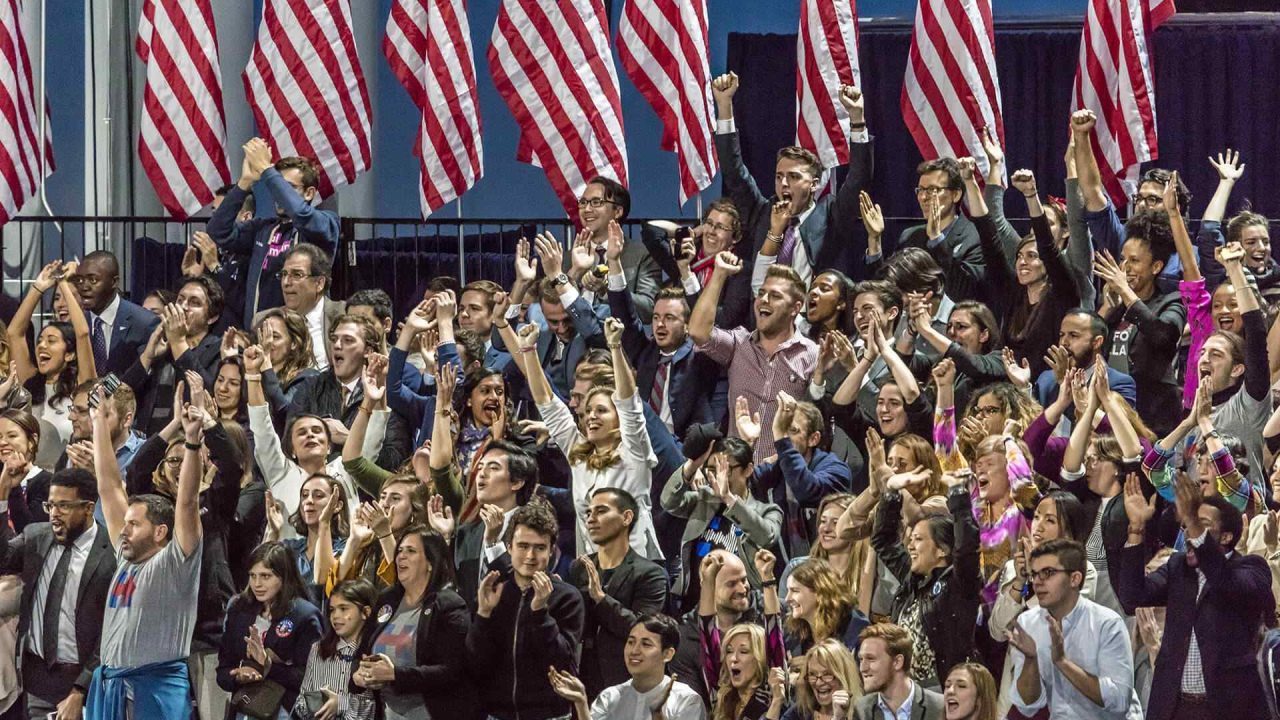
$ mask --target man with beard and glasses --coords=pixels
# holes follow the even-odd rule
[[[128,717],[162,720],[187,720],[191,711],[191,687],[187,663],[196,619],[203,540],[198,497],[203,471],[203,414],[188,404],[180,409],[184,448],[175,503],[157,495],[126,496],[124,483],[110,447],[105,414],[94,411],[92,418],[98,486],[108,537],[114,542],[118,556],[102,620],[101,661],[90,683],[87,706],[90,720],[117,720]]]
[[[17,537],[10,530],[7,501],[0,504],[0,573],[20,575],[22,583],[18,633],[27,717],[31,720],[44,720],[55,712],[59,718],[79,718],[94,669],[98,666],[103,613],[114,565],[110,534],[92,521],[98,493],[93,473],[74,467],[54,474],[47,499],[43,504],[51,520],[27,525]],[[2,497],[8,497],[9,487],[2,487]]]
[[[229,191],[209,220],[207,231],[221,250],[248,256],[245,307],[230,309],[231,316],[242,318],[243,327],[253,327],[251,320],[258,311],[283,305],[283,296],[275,275],[281,271],[285,252],[299,242],[311,243],[331,254],[335,252],[340,228],[338,216],[332,212],[314,207],[318,194],[319,173],[315,163],[308,158],[288,157],[272,162],[273,149],[262,138],[252,138],[243,147],[245,155],[240,179]],[[260,216],[241,222],[238,218],[239,210],[260,180],[264,186],[263,200],[270,199],[275,204],[276,216]]]

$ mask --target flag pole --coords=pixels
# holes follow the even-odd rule
[[[466,286],[466,276],[464,250],[463,211],[462,198],[460,195],[456,200],[456,210],[458,222],[458,234],[457,238],[458,258],[458,268],[459,284]]]

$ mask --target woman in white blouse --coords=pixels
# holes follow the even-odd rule
[[[641,401],[636,392],[634,375],[621,346],[622,322],[612,318],[605,321],[604,332],[612,357],[615,387],[597,385],[588,392],[580,408],[581,417],[578,421],[562,400],[555,396],[539,360],[538,347],[539,327],[535,324],[525,325],[517,336],[508,323],[498,326],[508,347],[517,349],[513,356],[519,370],[525,375],[533,398],[555,444],[567,456],[572,472],[572,495],[575,507],[576,553],[581,554],[594,552],[596,548],[588,536],[586,526],[586,512],[591,494],[599,488],[616,487],[628,491],[639,503],[639,513],[631,534],[631,547],[639,554],[651,560],[661,560],[662,555],[653,525],[650,503],[651,470],[657,463],[646,428]]]

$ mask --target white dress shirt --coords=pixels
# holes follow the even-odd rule
[[[304,315],[309,332],[311,336],[316,368],[322,372],[328,369],[329,365],[328,355],[326,350],[329,341],[324,329],[324,298],[320,297],[314,307]]]
[[[34,593],[27,642],[30,650],[46,660],[51,660],[42,646],[44,609],[51,581],[63,553],[69,551],[73,554],[67,569],[66,583],[63,592],[58,629],[58,645],[56,651],[56,662],[79,664],[75,627],[75,619],[80,583],[88,556],[99,531],[97,523],[93,523],[68,547],[55,542],[46,556]]]
[[[95,317],[102,320],[106,350],[110,351],[112,337],[114,330],[114,323],[117,316],[121,301],[119,294],[117,293],[111,302],[103,309],[102,313],[98,314],[89,313],[89,330],[91,335],[93,331],[93,325]]]
[[[1015,681],[1010,690],[1013,705],[1023,714],[1029,716],[1047,706],[1054,720],[1143,720],[1143,712],[1134,684],[1132,651],[1129,634],[1124,619],[1112,610],[1081,596],[1075,606],[1061,621],[1065,657],[1098,680],[1104,706],[1098,706],[1071,683],[1053,664],[1047,609],[1041,608],[1029,609],[1018,618],[1019,625],[1036,643],[1041,685],[1041,691],[1036,701],[1029,703],[1020,695],[1016,681],[1027,658],[1014,647],[1010,647]]]

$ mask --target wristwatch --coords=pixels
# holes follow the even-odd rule
[[[552,285],[557,288],[559,288],[569,283],[569,277],[564,272],[560,272],[552,281]]]

